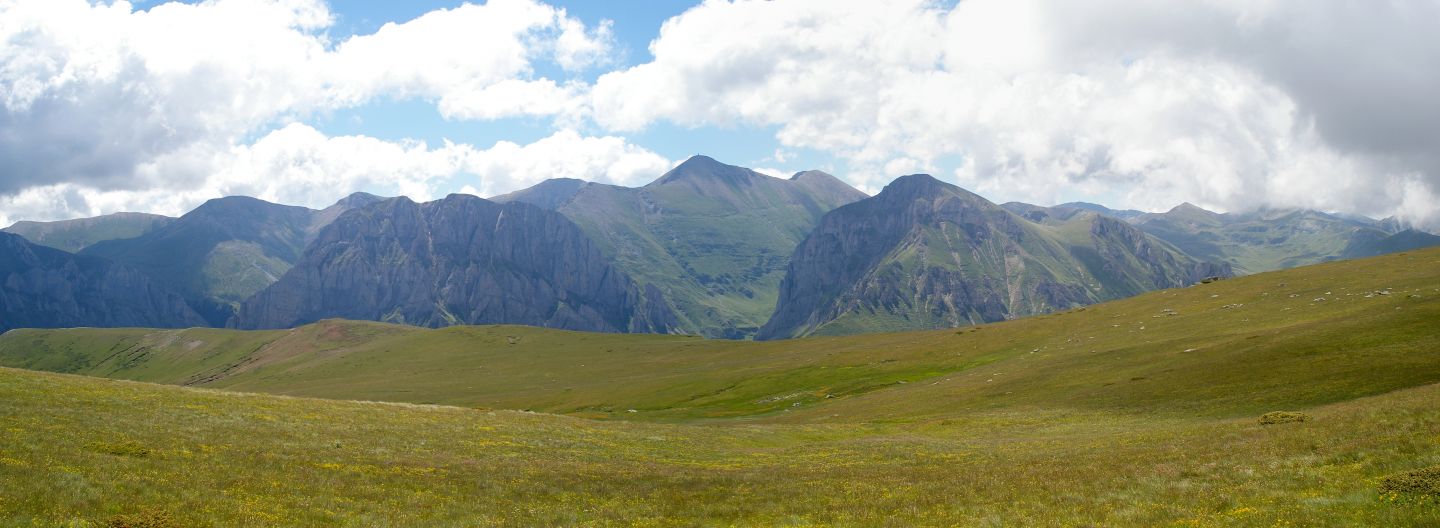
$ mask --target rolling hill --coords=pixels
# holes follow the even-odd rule
[[[1312,526],[1422,526],[1440,522],[1433,497],[1385,488],[1388,478],[1439,464],[1440,332],[1440,250],[1433,249],[1261,274],[1152,293],[1066,312],[962,329],[756,343],[669,336],[590,334],[521,327],[454,327],[437,330],[336,320],[283,331],[93,329],[12,331],[0,337],[0,364],[287,395],[450,403],[456,406],[346,402],[152,385],[0,368],[0,523],[149,525],[350,524],[383,525],[931,525],[1275,526],[1302,519]],[[1304,412],[1305,422],[1263,425],[1258,416],[1276,410]]]

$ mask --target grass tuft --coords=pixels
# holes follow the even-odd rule
[[[1273,411],[1265,414],[1260,417],[1260,423],[1263,425],[1304,422],[1308,421],[1312,418],[1305,413],[1288,411]]]
[[[148,458],[152,451],[146,446],[138,442],[130,440],[123,440],[121,441],[99,441],[90,443],[87,447],[96,452],[119,456],[124,456],[136,458]]]

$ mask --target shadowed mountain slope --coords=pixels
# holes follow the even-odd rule
[[[431,327],[465,324],[506,323],[603,332],[671,332],[675,318],[654,288],[642,288],[612,266],[578,227],[563,216],[526,204],[499,204],[468,195],[455,195],[421,205],[402,197],[350,211],[322,230],[297,264],[283,278],[243,304],[234,323],[238,328],[285,328],[334,317],[392,322]]]
[[[177,295],[151,281],[146,275],[126,266],[95,257],[79,256],[29,242],[17,235],[0,232],[0,332],[21,327],[42,328],[85,326],[102,327],[138,326],[145,327],[187,327],[204,325],[204,321]]]
[[[322,211],[275,204],[254,198],[239,196],[214,199],[160,228],[135,238],[99,242],[82,252],[124,263],[150,276],[152,280],[181,294],[211,326],[224,326],[240,303],[277,280],[297,261],[307,243],[319,229],[345,211],[381,199],[364,193],[357,193]]]

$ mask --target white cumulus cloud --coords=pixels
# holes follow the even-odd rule
[[[410,21],[386,24],[374,33],[332,42],[327,32],[335,18],[323,0],[210,0],[193,4],[167,3],[141,10],[128,2],[92,3],[85,0],[0,0],[0,199],[12,204],[83,200],[86,206],[58,211],[92,210],[96,203],[139,204],[140,197],[161,197],[150,209],[169,210],[167,193],[253,192],[261,196],[305,198],[314,183],[303,168],[267,164],[266,152],[305,149],[311,137],[291,126],[266,134],[271,127],[321,112],[357,106],[381,99],[422,99],[434,102],[445,117],[482,119],[523,116],[554,116],[559,124],[574,123],[583,112],[584,85],[537,76],[537,66],[550,62],[570,71],[603,63],[613,38],[606,23],[591,28],[556,7],[531,0],[498,0],[433,11]],[[357,138],[331,138],[331,150],[375,148],[407,157],[393,177],[396,188],[416,185],[412,173],[432,168],[451,148],[424,149]],[[354,168],[331,159],[336,185],[345,184]],[[234,186],[215,174],[247,173]],[[238,165],[216,165],[226,159]]]
[[[1440,150],[1440,83],[1440,4],[1421,0],[1363,3],[1334,0],[1212,0],[1071,2],[1055,0],[966,0],[950,6],[924,1],[875,2],[811,1],[708,1],[667,22],[650,47],[655,60],[601,76],[590,93],[595,121],[613,130],[640,130],[660,120],[691,126],[738,124],[774,128],[782,147],[823,150],[848,161],[851,183],[875,189],[902,171],[958,167],[945,175],[996,198],[1042,202],[1089,197],[1117,206],[1163,209],[1185,200],[1227,210],[1297,206],[1379,215],[1398,214],[1440,223]]]

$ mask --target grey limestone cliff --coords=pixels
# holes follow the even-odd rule
[[[461,324],[520,324],[586,331],[667,333],[675,329],[675,318],[654,288],[641,288],[611,264],[580,229],[562,215],[523,203],[499,204],[468,195],[455,195],[422,205],[405,198],[391,199],[348,212],[320,231],[297,264],[278,281],[243,304],[232,325],[241,328],[285,328],[327,318],[374,320],[433,327]]]
[[[0,332],[15,328],[98,327],[181,327],[204,326],[204,320],[186,304],[182,297],[154,283],[145,274],[124,265],[98,258],[75,255],[29,242],[17,235],[0,232]]]

